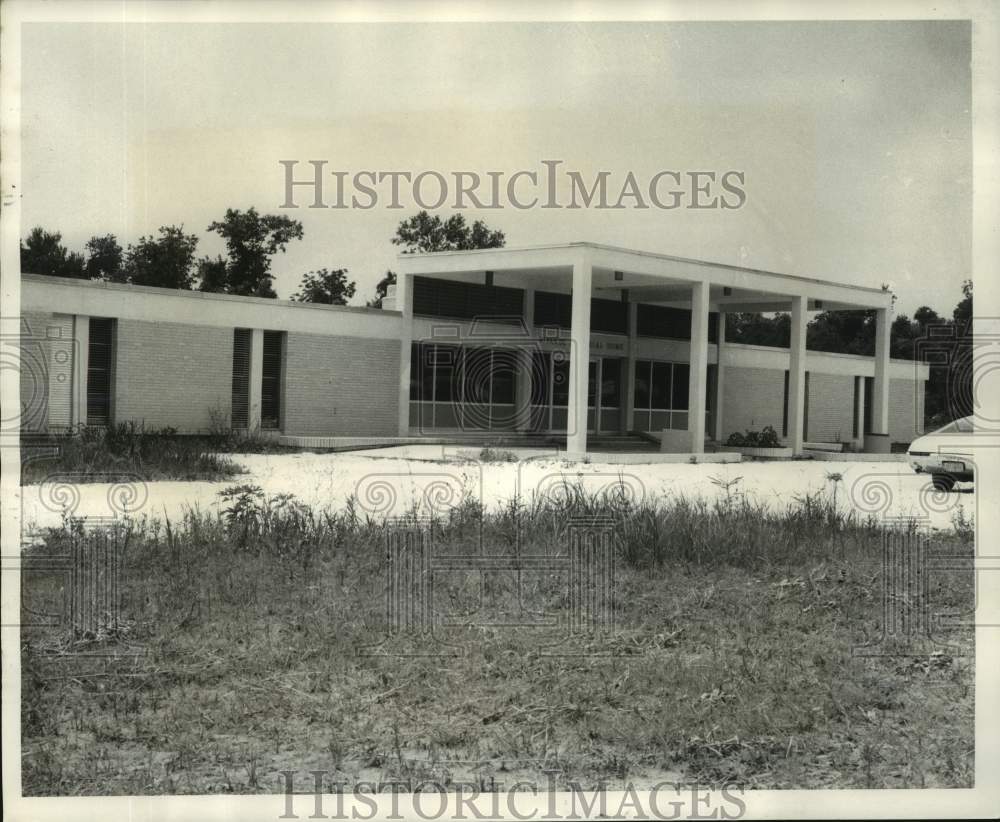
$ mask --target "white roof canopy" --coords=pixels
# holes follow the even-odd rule
[[[811,310],[891,309],[892,297],[890,292],[877,288],[848,285],[817,279],[590,243],[579,242],[560,245],[409,254],[399,254],[397,266],[399,273],[471,282],[482,283],[486,272],[494,273],[496,285],[569,293],[572,289],[572,267],[588,260],[593,270],[593,292],[595,296],[620,300],[626,290],[628,301],[667,304],[690,303],[692,284],[708,281],[711,310],[764,312],[787,310],[792,297],[805,297]]]

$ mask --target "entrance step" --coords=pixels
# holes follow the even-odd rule
[[[600,434],[588,436],[587,450],[597,452],[646,452],[658,450],[658,446],[646,439],[636,434],[616,435]]]

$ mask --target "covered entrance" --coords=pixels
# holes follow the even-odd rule
[[[469,430],[465,422],[471,408],[487,412],[479,415],[484,430],[565,432],[567,454],[586,455],[588,433],[635,431],[636,416],[643,417],[665,452],[704,453],[709,424],[717,439],[725,430],[723,402],[716,401],[710,415],[711,395],[719,397],[725,380],[724,316],[728,312],[788,312],[790,321],[786,442],[795,453],[802,453],[805,445],[806,327],[809,311],[873,310],[877,322],[871,396],[871,431],[884,435],[889,430],[889,332],[892,294],[885,290],[589,243],[399,255],[395,304],[405,320],[401,343],[399,434],[406,437],[413,426],[414,404],[419,408],[430,400],[434,427],[440,428],[437,387],[428,395],[421,375],[415,393],[410,351],[414,339],[414,279],[417,276],[448,281],[460,297],[462,284],[482,284],[517,316],[511,318],[531,337],[536,330],[535,291],[568,296],[568,334],[549,350],[546,334],[536,355],[523,350],[513,356],[509,373],[495,369],[495,353],[490,355],[489,391],[471,394],[467,384],[457,384],[458,401],[446,403],[463,421],[456,427]],[[654,324],[674,322],[677,309],[689,317],[689,342],[663,355],[672,361],[669,376],[653,355],[639,351],[637,328],[644,316]],[[593,357],[600,350],[591,333],[617,334],[627,339],[619,349],[626,356]],[[710,343],[710,312],[719,314],[717,342]],[[636,377],[649,379],[648,399]],[[710,386],[710,356],[718,364]],[[553,318],[538,317],[545,329]],[[505,407],[514,407],[513,415],[504,416]],[[436,317],[447,305],[429,313]],[[496,322],[501,311],[489,313]],[[456,395],[456,384],[445,389]],[[427,417],[417,414],[422,427]],[[641,360],[651,362],[644,371]]]
[[[411,349],[411,366],[409,399],[411,428],[420,431],[567,433],[568,408],[570,399],[570,358],[568,350],[532,350],[529,357],[525,350],[500,346],[467,346],[431,343],[413,343]],[[617,357],[591,357],[589,361],[587,433],[618,433],[622,421],[624,359]]]

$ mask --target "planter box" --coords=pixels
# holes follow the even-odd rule
[[[804,442],[804,450],[831,452],[843,452],[845,449],[845,443],[841,442]]]
[[[738,452],[744,457],[762,459],[789,459],[794,456],[794,452],[792,448],[788,447],[754,447],[732,446],[719,446],[718,450],[726,452]]]
[[[891,453],[891,440],[889,434],[865,434],[864,439],[864,449],[865,453],[885,454]]]
[[[691,453],[691,434],[686,430],[680,430],[666,429],[660,432],[660,451],[663,453]]]

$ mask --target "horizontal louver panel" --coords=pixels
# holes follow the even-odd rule
[[[591,331],[600,333],[623,334],[628,334],[628,304],[619,300],[593,299],[591,303]]]
[[[691,310],[639,303],[637,311],[637,335],[643,337],[686,340],[691,340]],[[708,338],[710,342],[717,342],[718,313],[709,313]]]
[[[470,283],[454,282],[414,276],[413,310],[416,315],[460,319],[491,318],[517,322],[523,314],[523,291],[519,289]]]
[[[231,424],[233,428],[248,428],[249,422],[250,365],[252,338],[252,331],[248,329],[234,329],[233,344],[232,377],[232,397]]]
[[[111,405],[113,368],[114,320],[106,318],[91,318],[89,322],[89,332],[87,378],[87,425],[106,426],[111,423]]]
[[[283,332],[263,331],[263,358],[261,400],[261,427],[267,429],[281,429],[281,390],[282,348]]]
[[[571,295],[541,291],[536,291],[535,296],[535,306],[534,322],[536,327],[542,327],[553,326],[566,329],[571,328],[572,300]]]
[[[565,329],[571,328],[572,312],[572,296],[567,294],[540,291],[535,293],[535,326],[540,327],[553,326]],[[591,300],[591,331],[601,333],[628,334],[628,305],[618,300],[612,300],[596,298]]]

